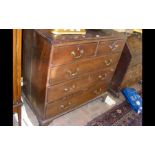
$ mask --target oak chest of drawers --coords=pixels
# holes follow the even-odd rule
[[[27,103],[31,106],[37,117],[40,125],[46,125],[55,118],[80,106],[100,96],[103,92],[107,91],[110,81],[114,73],[125,43],[125,38],[123,34],[110,30],[99,31],[87,30],[87,35],[52,35],[49,30],[24,30],[23,33],[23,97]]]

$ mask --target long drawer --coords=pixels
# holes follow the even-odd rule
[[[124,40],[113,40],[109,41],[101,41],[99,44],[97,51],[97,55],[100,56],[106,54],[113,54],[119,52],[121,52],[125,44]]]
[[[79,44],[74,45],[58,47],[54,47],[52,59],[51,64],[52,62],[52,66],[55,66],[69,63],[75,61],[84,59],[88,57],[94,56],[95,54],[96,49],[97,45],[97,42],[91,42],[93,43],[88,43],[77,45]]]
[[[46,118],[54,117],[55,116],[59,114],[63,114],[61,113],[66,112],[80,105],[84,104],[84,103],[89,101],[100,95],[107,90],[107,85],[104,85],[104,84],[100,82],[98,83],[93,87],[88,88],[85,90],[75,93],[72,95],[65,97],[62,99],[61,99],[49,104],[47,104],[46,111]]]
[[[75,78],[81,76],[83,74],[91,72],[98,70],[103,69],[106,67],[114,66],[114,65],[116,66],[120,57],[120,54],[122,53],[118,53],[110,55],[106,55],[102,57],[97,57],[83,61],[73,62],[75,63],[65,65],[52,68],[51,67],[49,81],[49,85],[52,85],[57,84],[61,82]]]
[[[78,78],[62,83],[52,86],[48,87],[47,96],[47,102],[51,102],[58,99],[70,94],[74,93],[83,89],[87,87],[93,86],[97,83],[95,82],[101,81],[105,84],[108,84],[110,81],[114,72],[115,68],[115,65],[114,67],[110,67],[106,69],[95,72],[89,74],[85,74],[82,76]]]

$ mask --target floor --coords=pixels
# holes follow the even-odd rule
[[[89,102],[90,103],[84,105],[79,108],[68,113],[57,118],[50,123],[49,126],[83,126],[98,116],[106,112],[111,109],[114,105],[113,105],[109,105],[104,102],[103,98],[98,98],[93,101]],[[22,107],[22,126],[37,126],[39,125],[36,117],[30,108],[25,102]],[[122,103],[123,100],[124,102],[124,98],[122,94],[120,92],[120,97],[118,98],[113,97],[111,94],[107,93],[103,94],[103,96],[107,96],[107,95],[117,103],[115,105],[118,104]],[[17,114],[14,114],[13,122],[15,127],[17,124]],[[141,88],[141,87],[139,84],[137,84],[131,87],[135,88],[138,92]]]

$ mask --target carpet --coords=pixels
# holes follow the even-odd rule
[[[116,106],[107,112],[93,119],[92,121],[88,122],[87,126],[142,126],[142,113],[138,114],[131,109],[129,104],[125,102],[122,103]]]

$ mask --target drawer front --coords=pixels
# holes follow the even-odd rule
[[[46,114],[46,118],[54,117],[55,116],[61,114],[70,110],[91,100],[95,98],[100,95],[107,90],[107,86],[100,82],[101,83],[96,84],[96,86],[95,87],[91,87],[83,91],[78,92],[72,95],[65,97],[62,99],[56,101],[47,105]]]
[[[88,87],[93,86],[97,83],[95,82],[101,81],[106,84],[108,84],[110,81],[114,72],[115,68],[116,67],[112,67],[93,73],[87,74],[75,79],[67,81],[67,82],[62,83],[49,87],[47,93],[47,101],[48,103],[63,97],[67,95],[72,94],[76,92],[84,89]]]
[[[142,65],[140,64],[137,65],[129,69],[126,74],[121,85],[121,87],[129,86],[130,85],[135,83],[139,80],[142,79]]]
[[[122,52],[123,48],[125,44],[125,41],[123,40],[115,40],[111,41],[104,41],[100,42],[97,50],[97,55],[100,56],[98,55],[110,54],[118,52]]]
[[[72,45],[69,46],[55,47],[54,48],[52,59],[52,66],[55,66],[65,64],[78,60],[84,59],[88,57],[94,56],[96,50],[97,44],[98,43],[90,43],[86,44]]]
[[[89,73],[98,70],[105,69],[107,67],[116,66],[120,57],[120,53],[116,53],[118,54],[106,55],[102,57],[95,58],[83,61],[77,62],[70,64],[65,65],[57,67],[51,68],[50,72],[49,83],[51,85],[57,84],[61,82],[75,78],[81,76],[83,74]]]

